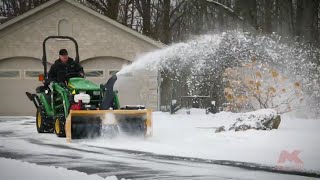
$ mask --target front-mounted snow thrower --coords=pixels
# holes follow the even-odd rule
[[[66,137],[69,143],[72,139],[90,138],[104,135],[113,137],[119,133],[123,133],[132,136],[143,136],[147,137],[152,135],[152,128],[151,109],[146,109],[142,106],[126,106],[121,108],[118,97],[117,92],[112,89],[117,79],[116,75],[112,76],[105,84],[98,85],[90,81],[85,79],[78,74],[67,74],[65,73],[60,75],[67,79],[66,83],[51,82],[51,87],[44,82],[48,82],[47,69],[46,42],[50,39],[65,39],[70,40],[75,43],[76,54],[75,61],[79,62],[79,58],[78,45],[75,39],[65,36],[48,36],[43,43],[43,58],[44,74],[39,76],[39,80],[43,82],[44,86],[39,86],[36,90],[37,94],[25,93],[34,104],[37,109],[36,120],[36,125],[38,133],[54,132],[59,137]]]

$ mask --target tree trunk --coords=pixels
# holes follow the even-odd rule
[[[300,36],[302,32],[303,28],[302,27],[302,23],[303,7],[303,0],[297,0],[297,4],[296,17],[296,23],[295,28],[296,26],[296,30],[295,34],[298,36]]]
[[[221,9],[216,10],[218,11],[217,15],[218,23],[218,27],[219,31],[223,31],[225,26],[225,18],[224,16],[225,12]],[[217,1],[222,4],[224,4],[221,0]]]
[[[237,14],[238,14],[245,19],[245,21],[255,29],[258,29],[257,20],[257,5],[256,0],[236,0],[235,3],[235,10]]]
[[[151,0],[136,0],[136,3],[137,9],[141,16],[143,20],[142,30],[143,34],[147,36],[151,36],[152,32],[151,34]]]
[[[269,0],[265,0],[265,10],[264,25],[264,31],[267,33],[272,33],[272,15],[271,13],[273,5],[273,1]]]
[[[162,31],[160,36],[163,43],[168,44],[170,43],[170,8],[171,0],[163,0],[163,9],[162,13],[163,17],[162,24]]]
[[[279,30],[280,34],[287,36],[291,36],[293,33],[293,19],[292,15],[293,7],[292,0],[278,0],[278,4],[279,6],[277,9],[279,10],[278,25]]]
[[[296,29],[296,35],[301,36],[299,37],[304,37],[305,40],[310,42],[314,42],[317,40],[318,36],[317,28],[318,14],[318,8],[319,2],[316,0],[306,0],[308,1],[302,0],[297,0],[297,10]]]
[[[119,9],[119,5],[120,1],[118,0],[108,0],[106,15],[110,18],[114,20],[117,20],[118,16]]]

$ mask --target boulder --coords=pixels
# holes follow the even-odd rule
[[[235,123],[234,123],[230,126],[229,130],[242,131],[249,130],[247,129],[266,130],[276,129],[280,126],[281,119],[280,115],[278,115],[276,111],[271,109],[261,109],[263,110],[252,111],[254,112],[245,113],[241,114],[240,117],[237,118]]]

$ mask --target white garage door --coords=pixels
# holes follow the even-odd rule
[[[37,86],[41,85],[42,83],[38,81],[38,74],[43,72],[43,67],[41,62],[39,59],[29,58],[16,57],[3,60],[0,60],[0,85],[1,83],[0,92],[1,96],[0,111],[0,115],[35,115],[36,110],[33,104],[27,97],[25,94],[26,91],[34,93]]]

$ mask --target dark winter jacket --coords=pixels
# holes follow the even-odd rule
[[[50,81],[60,82],[64,82],[66,79],[66,75],[73,73],[77,73],[80,74],[80,73],[84,74],[83,68],[79,63],[75,61],[71,58],[69,58],[67,62],[68,63],[63,63],[60,59],[56,60],[54,64],[51,67],[48,74],[48,77]]]

